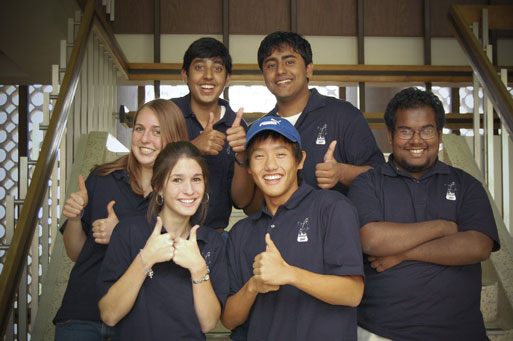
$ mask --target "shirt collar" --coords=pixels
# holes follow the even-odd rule
[[[395,165],[394,160],[393,154],[390,154],[387,165],[383,169],[382,174],[393,177],[400,176],[410,178],[414,178],[404,171],[400,169]],[[437,159],[435,163],[419,180],[421,180],[437,174],[449,174],[449,166]]]
[[[127,170],[126,169],[122,169],[120,170],[116,170],[112,173],[115,179],[118,180],[122,181],[128,184],[130,184],[130,176]]]
[[[303,110],[301,116],[305,116],[302,114],[306,114],[319,108],[325,106],[325,102],[326,100],[325,96],[323,96],[314,88],[315,89],[310,89],[310,96],[306,106]],[[268,114],[272,115],[277,116],[278,112],[278,105],[277,103],[273,110]]]
[[[234,115],[229,115],[233,111],[229,105],[229,102],[221,98],[218,99],[218,104],[225,107],[226,111],[225,114],[222,119],[215,123],[216,124],[225,122],[226,124],[231,126],[232,125],[235,118]],[[191,103],[191,93],[189,92],[190,93],[185,96],[185,104],[186,112],[184,112],[184,116],[186,119],[192,117],[194,114],[192,110]]]
[[[306,182],[302,181],[298,188],[292,195],[287,202],[279,207],[278,210],[282,207],[286,208],[287,210],[291,210],[297,207],[310,192],[314,190],[310,185],[306,184]],[[265,214],[271,217],[273,216],[268,210],[265,204],[265,199],[262,204],[261,210],[250,217],[252,220],[256,220],[260,219],[263,214]]]
[[[200,226],[200,227],[197,231],[197,235],[196,237],[198,241],[203,241],[201,242],[208,243],[209,241],[209,233],[206,231],[207,227],[204,227]],[[157,215],[154,215],[152,219],[152,223],[150,227],[151,229],[152,232],[156,223],[156,219]],[[163,226],[164,228],[166,227],[164,226]]]

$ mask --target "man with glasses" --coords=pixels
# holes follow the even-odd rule
[[[443,106],[437,97],[429,92],[410,87],[395,95],[388,105],[385,114],[389,142],[394,149],[388,163],[362,174],[353,181],[349,191],[349,197],[357,208],[360,220],[360,237],[364,254],[365,282],[364,296],[358,310],[359,340],[488,340],[480,310],[481,270],[480,262],[485,260],[500,247],[493,214],[486,192],[480,182],[462,170],[450,166],[437,159],[445,117]]]

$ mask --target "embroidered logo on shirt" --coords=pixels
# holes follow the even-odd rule
[[[307,232],[309,229],[308,222],[308,218],[305,218],[303,222],[299,221],[297,223],[299,227],[299,229],[297,237],[297,242],[306,242],[308,241],[308,237]]]
[[[318,126],[317,129],[318,132],[316,142],[317,145],[325,145],[326,143],[326,139],[325,139],[327,132],[327,124],[324,124],[322,127]]]
[[[448,188],[447,187],[446,198],[448,200],[455,201],[456,199],[456,191],[457,191],[455,182],[453,180],[453,182],[449,184],[445,184]]]

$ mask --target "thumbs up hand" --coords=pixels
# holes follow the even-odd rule
[[[107,217],[103,219],[98,219],[93,222],[92,226],[93,238],[95,238],[95,242],[99,244],[107,245],[109,244],[111,235],[113,230],[119,221],[116,215],[114,209],[115,201],[110,201],[107,206]]]
[[[269,286],[278,286],[288,284],[289,280],[290,266],[285,262],[276,246],[272,240],[269,233],[265,234],[266,251],[256,256],[253,265],[253,274],[257,281]]]
[[[221,132],[214,129],[214,113],[211,112],[209,115],[209,119],[205,128],[201,134],[197,137],[191,141],[200,151],[202,154],[209,155],[218,155],[222,150],[225,142],[226,136]]]
[[[246,133],[244,128],[241,124],[242,119],[244,113],[243,108],[240,108],[237,113],[234,121],[231,128],[227,129],[226,132],[227,136],[227,140],[230,146],[234,152],[242,152],[246,150],[244,146],[246,142]]]
[[[175,254],[172,260],[178,265],[191,271],[191,276],[193,280],[201,279],[207,271],[207,266],[205,261],[200,252],[197,242],[197,231],[200,225],[196,225],[191,228],[188,239],[184,239],[179,237],[175,239]]]
[[[342,163],[337,162],[334,157],[334,153],[336,148],[337,141],[335,140],[330,143],[327,151],[324,156],[324,162],[317,164],[315,173],[318,185],[320,188],[327,189],[333,188],[338,182],[342,182],[343,178]]]
[[[171,260],[173,258],[175,250],[174,247],[174,239],[172,235],[168,233],[162,233],[162,221],[160,216],[157,216],[157,221],[151,235],[149,237],[144,247],[141,251],[142,256],[144,260],[144,264],[147,269],[151,268],[154,264],[163,262]]]
[[[66,201],[63,210],[62,214],[70,220],[80,220],[83,209],[87,205],[88,201],[88,195],[85,183],[84,177],[80,173],[78,176],[79,191],[72,193]]]

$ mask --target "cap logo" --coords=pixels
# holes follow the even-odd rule
[[[280,120],[277,120],[272,118],[268,121],[260,122],[259,127],[269,125],[279,125],[281,123]]]

